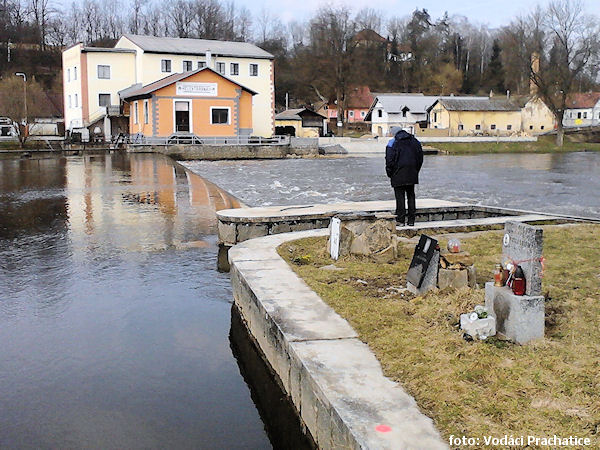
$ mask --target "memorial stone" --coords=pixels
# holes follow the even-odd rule
[[[522,267],[525,275],[525,295],[530,296],[537,296],[541,295],[542,287],[542,267],[543,231],[541,228],[522,223],[512,222],[505,223],[505,233],[503,237],[503,260],[509,259],[516,262]]]
[[[421,235],[419,242],[415,249],[413,257],[406,277],[407,281],[407,287],[413,294],[421,294],[436,287],[437,283],[439,261],[440,259],[440,253],[437,246],[438,242],[434,239],[425,235]]]

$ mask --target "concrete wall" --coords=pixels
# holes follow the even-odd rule
[[[304,156],[317,155],[318,151],[317,140],[312,138],[311,142],[304,142],[300,141],[297,146],[293,144],[287,145],[233,145],[221,146],[199,145],[138,145],[130,144],[126,147],[129,152],[140,152],[161,153],[179,160],[214,160],[237,159],[277,159],[284,158],[291,155]]]

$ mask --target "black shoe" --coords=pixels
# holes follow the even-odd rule
[[[408,221],[407,226],[413,227],[411,226],[414,226],[414,222],[409,222]]]

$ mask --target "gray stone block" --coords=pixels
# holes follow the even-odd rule
[[[477,287],[476,274],[476,270],[474,265],[472,265],[467,267],[468,282],[468,286],[473,288]]]
[[[293,232],[310,230],[315,228],[315,226],[313,222],[309,220],[305,221],[304,221],[291,224],[291,231]]]
[[[497,332],[502,334],[507,338],[519,344],[523,344],[536,339],[544,338],[545,303],[543,296],[517,296],[513,294],[511,289],[505,286],[501,287],[494,286],[493,282],[488,282],[485,286],[485,306],[490,313],[496,318],[496,324]]]
[[[289,223],[287,222],[277,222],[272,224],[270,230],[269,234],[278,234],[290,232],[292,231]]]
[[[231,246],[236,244],[237,242],[236,223],[229,223],[218,221],[218,233],[219,243],[225,244]]]
[[[441,289],[450,288],[454,288],[456,289],[466,287],[468,286],[468,273],[466,269],[460,270],[444,269],[440,268],[438,274],[438,287]]]
[[[247,224],[238,224],[237,229],[237,242],[241,242],[258,237],[266,236],[268,233],[268,224],[261,224],[249,223]]]
[[[455,212],[444,212],[443,216],[443,220],[457,220],[458,216],[459,215]]]
[[[410,282],[407,282],[407,289],[412,293],[416,295],[420,295],[424,294],[430,290],[435,289],[437,285],[439,264],[440,258],[440,251],[435,251],[432,258],[420,288],[418,288]]]

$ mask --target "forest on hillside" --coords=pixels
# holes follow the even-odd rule
[[[287,92],[291,105],[307,105],[323,99],[343,99],[351,87],[367,85],[373,91],[395,91],[446,94],[503,93],[528,94],[530,85],[532,55],[537,55],[549,94],[598,89],[600,63],[599,19],[586,13],[578,1],[556,0],[547,5],[535,7],[500,28],[491,28],[450,12],[433,18],[426,9],[417,9],[404,16],[394,16],[369,8],[354,11],[346,6],[325,6],[315,11],[304,21],[294,20],[284,23],[275,12],[263,8],[254,12],[225,0],[178,0],[167,2],[155,0],[78,0],[63,11],[51,0],[0,0],[0,75],[7,77],[18,71],[29,73],[50,90],[60,90],[60,55],[63,48],[79,41],[89,45],[110,46],[124,33],[242,41],[252,42],[276,55],[276,104],[282,106]],[[568,36],[560,35],[560,27],[569,22]]]

